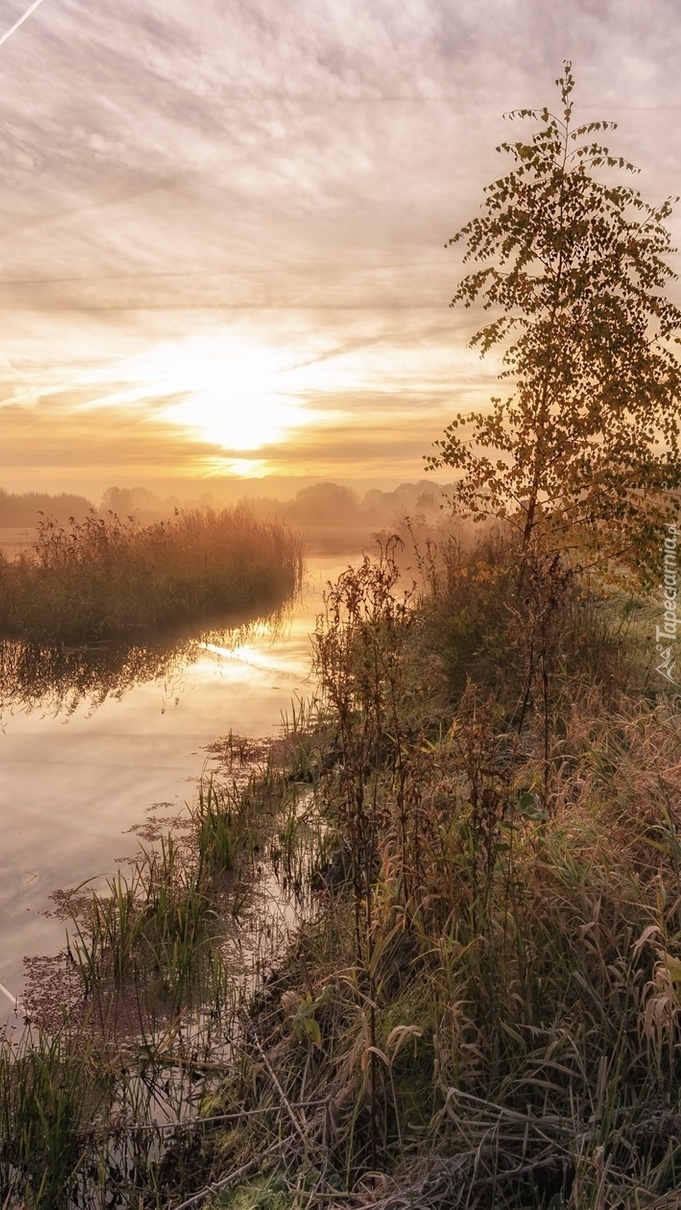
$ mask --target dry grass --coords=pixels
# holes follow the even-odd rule
[[[478,1207],[569,1206],[576,1209],[673,1204],[681,1159],[681,870],[678,831],[681,826],[681,724],[672,699],[653,693],[648,656],[633,625],[581,592],[566,594],[548,614],[531,584],[523,601],[498,595],[509,566],[497,545],[490,557],[449,563],[427,606],[404,614],[390,560],[380,569],[365,564],[333,589],[317,638],[321,676],[342,754],[318,790],[347,850],[345,883],[328,882],[318,918],[303,930],[284,970],[256,1007],[256,1026],[280,1091],[254,1051],[224,1091],[226,1105],[247,1107],[281,1096],[292,1103],[321,1097],[325,1106],[304,1119],[306,1144],[317,1165],[319,1205],[339,1181],[349,1205]],[[285,1184],[285,1204],[302,1204],[295,1158],[270,1169]],[[459,611],[460,649],[437,638],[439,621]],[[238,1166],[258,1142],[233,1137],[222,1163]],[[478,651],[478,684],[459,675]],[[498,643],[510,654],[501,667],[493,651]],[[481,623],[481,607],[493,600],[496,610]],[[429,660],[428,694],[423,693],[424,654]]]
[[[63,529],[52,520],[43,520],[35,547],[12,560],[0,558],[0,633],[5,637],[19,637],[41,642],[80,642],[138,633],[180,622],[218,619],[247,605],[273,605],[294,591],[301,579],[301,550],[299,541],[282,523],[258,521],[243,507],[220,511],[196,510],[177,513],[172,520],[142,527],[132,519],[122,521],[111,512],[105,516],[94,514]]]

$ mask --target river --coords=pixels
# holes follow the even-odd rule
[[[13,666],[5,653],[0,740],[0,810],[4,828],[0,872],[0,997],[8,1008],[22,993],[25,956],[54,953],[64,945],[64,922],[50,914],[52,892],[114,873],[116,860],[135,851],[137,839],[129,833],[152,815],[172,817],[196,796],[196,781],[213,767],[205,746],[230,732],[257,738],[275,734],[295,697],[311,695],[311,631],[322,608],[324,589],[372,543],[365,531],[319,537],[307,557],[302,591],[277,620],[254,620],[242,629],[185,637],[173,645],[136,647],[131,655],[104,647],[87,662],[77,650],[44,654],[34,667]]]

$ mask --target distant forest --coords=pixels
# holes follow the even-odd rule
[[[247,506],[257,518],[283,520],[292,526],[305,529],[319,527],[380,527],[390,524],[393,519],[408,514],[432,520],[438,515],[448,489],[428,480],[403,483],[392,491],[384,491],[374,488],[361,495],[350,487],[327,481],[301,488],[292,498],[283,501],[266,495],[256,496],[245,493],[238,502]],[[218,483],[215,492],[204,492],[198,500],[181,501],[175,496],[164,499],[143,487],[127,488],[110,487],[104,493],[101,506],[104,511],[110,510],[120,517],[134,516],[144,522],[160,519],[171,514],[176,507],[221,507],[223,503]]]
[[[252,497],[244,494],[241,501],[258,517],[284,520],[292,526],[305,529],[319,527],[383,527],[406,514],[434,521],[446,496],[446,489],[427,479],[414,483],[402,483],[394,491],[369,490],[361,495],[349,487],[330,482],[322,482],[300,489],[295,496],[286,501],[264,496]],[[222,507],[219,493],[204,492],[199,500],[181,500],[174,496],[163,498],[145,487],[123,488],[113,486],[106,489],[98,509],[85,497],[65,492],[55,495],[42,492],[11,493],[0,487],[0,527],[36,527],[41,512],[63,525],[72,517],[77,521],[82,521],[90,511],[113,512],[123,519],[133,516],[143,524],[163,519],[184,507]]]
[[[94,507],[91,501],[82,496],[64,492],[54,495],[43,492],[11,493],[0,487],[0,527],[36,527],[40,512],[55,519],[61,524],[65,524],[71,516],[78,520],[83,520],[89,511]]]

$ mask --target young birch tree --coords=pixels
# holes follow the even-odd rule
[[[666,224],[675,198],[650,207],[636,190],[621,183],[621,174],[638,170],[603,146],[597,136],[616,125],[606,121],[573,124],[573,71],[568,61],[557,84],[560,111],[522,109],[507,115],[541,124],[529,141],[504,142],[497,150],[512,157],[512,170],[486,188],[482,215],[471,220],[448,243],[466,245],[464,261],[479,266],[462,279],[451,304],[480,304],[495,315],[471,340],[483,355],[496,346],[503,348],[503,378],[512,386],[507,398],[492,398],[490,411],[456,416],[436,445],[438,452],[426,460],[432,468],[451,467],[461,472],[451,498],[456,511],[476,518],[492,515],[508,518],[519,532],[522,564],[532,548],[571,554],[573,564],[583,565],[591,559],[631,570],[642,583],[650,582],[659,566],[660,535],[665,524],[677,513],[681,470],[678,427],[681,415],[681,369],[675,351],[681,329],[681,312],[662,292],[675,275],[665,259],[674,251]]]

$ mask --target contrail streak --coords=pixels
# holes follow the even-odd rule
[[[17,997],[12,994],[4,985],[0,983],[0,992],[3,994],[12,1002],[17,1010],[19,1002]]]
[[[15,32],[31,15],[39,6],[44,0],[35,0],[26,11],[5,33],[0,36],[0,46],[2,46]]]

